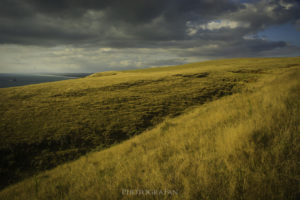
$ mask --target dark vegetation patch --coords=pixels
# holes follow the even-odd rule
[[[173,75],[176,76],[188,78],[203,78],[208,76],[210,74],[207,72],[203,72],[205,73],[201,73],[189,74],[177,74]]]
[[[127,82],[96,88],[77,89],[57,95],[57,89],[46,93],[30,91],[33,98],[24,98],[22,91],[7,99],[1,99],[0,114],[1,118],[0,131],[2,138],[0,142],[0,162],[1,188],[35,174],[43,170],[49,169],[67,161],[73,160],[86,153],[95,149],[99,150],[120,142],[153,127],[161,122],[167,117],[172,117],[182,114],[188,107],[199,105],[239,91],[245,82],[255,81],[257,75],[251,74],[237,74],[228,73],[218,74],[199,73],[195,74],[183,74],[156,79]]]
[[[252,73],[257,74],[265,72],[262,70],[264,69],[239,69],[237,70],[232,70],[229,72],[236,73]]]

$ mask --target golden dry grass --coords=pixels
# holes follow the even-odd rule
[[[300,70],[298,64],[286,64],[287,61],[291,62],[292,58],[284,59],[241,60],[239,66],[238,61],[221,61],[225,64],[217,69],[224,72],[229,70],[233,73],[244,74],[251,77],[250,71],[261,74],[257,80],[248,83],[237,93],[191,108],[184,114],[175,118],[169,118],[154,128],[119,144],[98,152],[90,153],[73,162],[62,165],[4,189],[0,193],[0,199],[130,199],[278,199],[296,199],[296,195],[300,193],[300,169],[299,165],[300,151],[300,80]],[[169,68],[164,68],[160,73],[171,73]],[[294,58],[293,62],[297,63],[300,58]],[[236,64],[234,68],[229,66],[232,62]],[[253,66],[255,63],[261,67]]]

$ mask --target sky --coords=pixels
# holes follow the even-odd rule
[[[112,70],[121,70],[172,65],[215,59],[242,57],[289,57],[300,56],[300,0],[155,0],[24,0],[0,0],[0,73],[81,72],[96,72]]]

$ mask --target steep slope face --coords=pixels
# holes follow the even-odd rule
[[[274,69],[256,82],[250,83],[239,93],[210,102],[196,108],[179,117],[167,120],[155,128],[120,144],[99,152],[89,154],[76,161],[61,166],[3,190],[0,194],[0,199],[146,199],[290,199],[295,199],[299,189],[300,173],[298,164],[300,155],[300,93],[300,69],[297,65],[286,68]]]
[[[48,169],[66,161],[74,159],[95,148],[101,149],[129,138],[146,130],[156,125],[169,116],[176,116],[184,112],[187,108],[205,103],[240,91],[246,85],[268,75],[274,69],[289,69],[297,66],[300,62],[300,58],[290,58],[288,59],[245,59],[227,60],[190,64],[182,66],[122,72],[102,73],[87,78],[15,88],[1,89],[0,105],[0,115],[1,119],[0,132],[2,139],[0,143],[1,165],[1,187],[34,174],[44,169]]]

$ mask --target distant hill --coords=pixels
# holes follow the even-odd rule
[[[1,188],[29,177],[33,177],[0,191],[0,199],[139,199],[144,197],[141,191],[169,190],[169,194],[149,195],[150,199],[172,198],[177,199],[279,199],[287,197],[292,200],[299,191],[300,172],[298,168],[300,152],[299,120],[300,58],[247,58],[242,59],[229,59],[195,63],[178,66],[125,71],[96,73],[85,78],[11,88],[0,89],[0,134],[2,139],[0,143]],[[76,161],[67,163],[49,171],[41,172],[71,160],[81,157]]]

